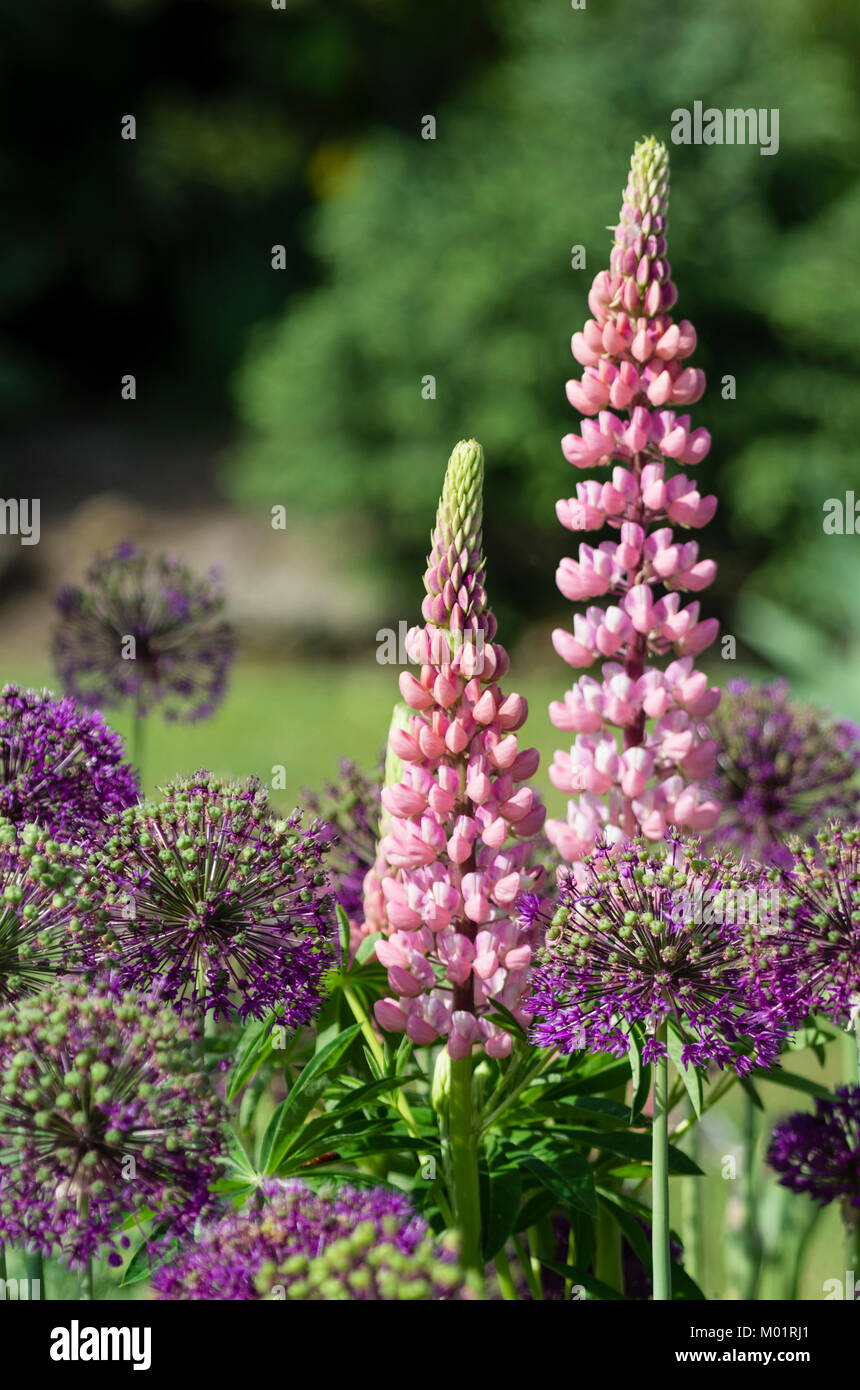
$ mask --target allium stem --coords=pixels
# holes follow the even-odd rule
[[[664,1022],[657,1031],[657,1042],[663,1045],[664,1055],[654,1061],[652,1148],[652,1236],[653,1294],[654,1302],[671,1300],[671,1274],[668,1165],[668,1059],[665,1054],[666,1026]]]
[[[623,1279],[621,1237],[621,1231],[607,1206],[601,1202],[598,1206],[598,1213],[596,1225],[595,1276],[601,1282],[623,1293]]]
[[[504,1301],[518,1301],[515,1283],[506,1252],[503,1247],[497,1254],[494,1261],[499,1285]]]
[[[44,1275],[43,1258],[40,1252],[26,1251],[25,1256],[25,1272],[28,1283],[28,1298],[33,1299],[33,1285],[38,1282],[39,1288],[39,1296],[41,1301],[46,1300],[46,1295]]]
[[[842,1048],[843,1052],[843,1080],[846,1085],[860,1085],[860,1030],[857,1029],[855,1019],[855,1025],[846,1030],[843,1036]]]
[[[478,1172],[477,1130],[471,1095],[472,1059],[470,1054],[463,1058],[451,1060],[445,1133],[449,1164],[455,1223],[461,1246],[461,1264],[464,1270],[483,1279],[483,1263],[481,1249],[480,1195]]]
[[[141,788],[144,786],[144,770],[143,766],[144,758],[145,736],[146,718],[142,713],[138,702],[135,706],[132,729],[132,762],[136,770]]]

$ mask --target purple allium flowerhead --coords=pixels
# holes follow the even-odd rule
[[[754,687],[744,680],[731,681],[719,707],[709,718],[710,733],[717,743],[717,774],[711,790],[724,809],[714,834],[717,841],[734,846],[762,863],[791,864],[787,841],[794,834],[806,837],[829,818],[854,819],[860,811],[860,790],[856,781],[860,763],[860,730],[851,722],[834,720],[826,711],[791,700],[785,680]]]
[[[833,1099],[815,1098],[815,1113],[796,1112],[775,1126],[767,1158],[768,1165],[779,1175],[780,1184],[799,1193],[806,1193],[824,1206],[835,1200],[841,1201],[846,1222],[854,1227],[860,1220],[860,1086],[839,1086]]]
[[[461,1281],[452,1249],[436,1241],[405,1195],[387,1188],[326,1187],[316,1192],[300,1181],[270,1182],[263,1187],[264,1205],[245,1209],[198,1229],[194,1242],[186,1245],[175,1262],[156,1269],[151,1283],[160,1299],[229,1300],[392,1301],[439,1300],[455,1296]]]
[[[91,1257],[106,1253],[111,1264],[121,1264],[120,1248],[129,1245],[120,1228],[128,1218],[148,1219],[150,1214],[172,1229],[187,1230],[205,1209],[222,1147],[222,1108],[196,1062],[190,1023],[154,996],[123,995],[104,979],[93,984],[66,980],[31,998],[0,1008],[0,1233],[11,1242],[80,1267]]]
[[[80,971],[90,965],[92,949],[92,903],[87,894],[81,867],[82,847],[55,842],[37,825],[16,826],[0,819],[0,1004],[9,1003],[47,987],[55,977]]]
[[[375,863],[379,836],[382,782],[382,765],[371,775],[364,775],[350,759],[342,759],[339,779],[325,784],[320,793],[303,792],[303,803],[308,813],[318,817],[328,826],[336,837],[329,864],[335,899],[350,919],[359,920],[363,915],[363,888],[365,876]]]
[[[0,692],[0,816],[12,822],[40,822],[55,838],[82,839],[103,830],[106,817],[136,802],[138,795],[137,777],[131,766],[124,762],[124,743],[99,714],[80,707],[71,697],[57,698],[46,690],[40,692],[8,684]]]
[[[791,867],[783,872],[784,900],[784,940],[794,956],[799,995],[810,1011],[821,1011],[843,1025],[855,1018],[860,1004],[860,828],[831,823],[805,844],[794,843]]]
[[[299,812],[279,821],[272,818],[265,791],[254,777],[243,784],[220,780],[207,771],[170,782],[161,801],[144,801],[113,819],[104,842],[94,847],[87,866],[94,898],[100,896],[109,961],[123,988],[158,987],[163,997],[215,1015],[237,1014],[244,1020],[275,1013],[279,1021],[295,1028],[308,1022],[321,1004],[323,978],[333,959],[333,913],[325,865],[332,837],[319,822],[304,826]]]
[[[227,672],[234,655],[235,643],[232,628],[224,619],[225,599],[214,572],[198,578],[184,564],[169,558],[148,556],[124,543],[108,556],[95,559],[82,586],[63,588],[56,599],[60,620],[54,633],[53,652],[56,668],[67,690],[87,705],[103,707],[132,706],[141,717],[160,704],[166,719],[193,720],[211,715],[223,697]]]
[[[680,1033],[682,1065],[732,1067],[740,1074],[776,1061],[787,1025],[781,1006],[781,990],[768,971],[775,948],[761,921],[771,905],[771,887],[757,866],[737,864],[728,853],[700,858],[697,842],[635,840],[607,852],[599,850],[559,876],[558,901],[532,981],[533,1041],[566,1052],[588,1049],[620,1056],[630,1051],[630,1030],[636,1027],[645,1038],[643,1061],[666,1055],[656,1031],[666,1021]]]

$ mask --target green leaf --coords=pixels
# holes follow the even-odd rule
[[[294,1136],[301,1127],[306,1117],[325,1091],[329,1083],[329,1074],[349,1048],[360,1031],[360,1025],[355,1024],[342,1032],[308,1062],[286,1099],[278,1106],[266,1130],[261,1149],[260,1166],[267,1175],[275,1173]]]
[[[227,1077],[226,1090],[226,1098],[228,1102],[241,1092],[262,1064],[270,1057],[272,1050],[272,1038],[271,1031],[276,1017],[271,1013],[265,1020],[253,1022],[247,1025],[238,1044],[235,1062]]]
[[[485,1261],[490,1261],[505,1244],[514,1231],[522,1199],[522,1177],[518,1168],[501,1165],[481,1170],[482,1224],[483,1252]]]
[[[828,1098],[833,1097],[830,1089],[821,1083],[806,1077],[786,1071],[781,1068],[775,1068],[769,1071],[757,1068],[752,1074],[758,1081],[765,1081],[817,1097]]]
[[[610,1091],[627,1083],[630,1076],[630,1065],[628,1060],[624,1059],[611,1065],[602,1067],[595,1072],[583,1074],[577,1077],[573,1089],[575,1093],[582,1096],[606,1091]]]
[[[764,1105],[758,1093],[749,1076],[738,1076],[738,1081],[745,1093],[752,1102],[756,1109],[763,1111]]]
[[[605,1301],[626,1301],[623,1294],[598,1280],[586,1270],[545,1257],[540,1257],[540,1263],[569,1280],[574,1285],[582,1288],[596,1300]]]
[[[633,1214],[623,1208],[612,1194],[602,1191],[598,1191],[598,1201],[608,1211],[619,1226],[626,1240],[647,1271],[651,1266],[651,1247],[647,1236],[640,1223]]]
[[[670,1019],[667,1031],[667,1052],[683,1082],[696,1116],[701,1119],[703,1105],[703,1092],[701,1075],[696,1067],[682,1064],[682,1053],[684,1039]]]
[[[671,1266],[672,1294],[673,1300],[677,1299],[699,1301],[706,1301],[706,1296],[683,1267],[677,1262],[672,1259]]]
[[[563,1201],[590,1216],[596,1216],[597,1210],[593,1169],[584,1156],[576,1151],[545,1143],[540,1146],[540,1151],[524,1156],[522,1162],[550,1191]]]
[[[335,910],[338,929],[338,940],[340,951],[340,967],[345,973],[349,968],[350,932],[349,918],[341,905],[337,904]]]
[[[650,1134],[610,1131],[576,1131],[571,1136],[578,1143],[586,1143],[590,1147],[598,1148],[603,1152],[650,1163],[652,1150],[652,1142]],[[671,1174],[690,1176],[702,1176],[702,1170],[689,1156],[675,1146],[670,1144],[668,1150],[668,1167]]]
[[[631,1123],[637,1119],[642,1112],[647,1101],[651,1087],[651,1066],[643,1065],[641,1059],[641,1038],[637,1030],[630,1030],[630,1050],[628,1054],[633,1084],[633,1089],[629,1117]]]

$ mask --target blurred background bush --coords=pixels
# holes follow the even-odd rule
[[[846,0],[717,0],[697,6],[661,0],[590,0],[584,11],[557,0],[282,0],[40,0],[6,0],[0,13],[0,169],[6,194],[0,230],[0,491],[42,498],[41,544],[0,536],[0,645],[3,679],[47,683],[52,593],[122,537],[201,567],[221,563],[243,651],[226,701],[211,724],[166,727],[148,741],[148,783],[202,764],[238,776],[286,767],[285,803],[329,774],[344,753],[371,767],[386,732],[396,672],[375,662],[377,629],[417,615],[424,551],[449,450],[458,437],[477,435],[487,450],[486,540],[491,594],[514,658],[513,683],[532,700],[531,735],[546,756],[557,742],[544,711],[570,680],[548,643],[551,626],[571,619],[554,586],[554,568],[572,541],[555,522],[554,502],[577,482],[558,445],[577,420],[564,397],[571,333],[582,325],[591,277],[605,265],[631,147],[646,132],[667,139],[676,106],[779,108],[779,153],[729,146],[674,147],[669,249],[680,293],[679,314],[695,322],[710,388],[694,417],[715,435],[702,480],[721,500],[705,542],[721,573],[705,604],[739,640],[736,663],[713,662],[718,680],[743,671],[787,673],[794,689],[860,718],[859,536],[822,534],[822,503],[855,487],[859,399],[860,11]],[[711,1205],[708,1292],[731,1289],[732,1196]],[[709,1133],[711,1169],[740,1143],[735,1116]],[[778,1297],[784,1209],[773,1205],[772,1259]],[[805,1271],[805,1296],[820,1297],[821,1259]],[[121,377],[136,376],[136,400],[121,400]],[[571,269],[571,247],[586,247],[587,270]],[[137,140],[120,138],[123,115],[136,118]],[[723,400],[719,382],[733,375],[737,399]],[[420,138],[426,115],[436,118],[436,140]],[[285,530],[271,529],[275,506],[286,507]],[[272,246],[284,246],[284,270],[272,269]]]

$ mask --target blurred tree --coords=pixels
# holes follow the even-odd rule
[[[492,6],[507,57],[451,98],[429,106],[416,96],[404,130],[376,130],[351,150],[311,222],[308,246],[324,270],[323,282],[257,335],[236,387],[247,436],[228,467],[236,498],[363,517],[385,553],[414,570],[426,530],[427,510],[453,439],[473,434],[484,442],[488,457],[487,536],[493,595],[525,611],[551,607],[553,557],[570,551],[570,540],[554,523],[554,499],[577,481],[557,442],[577,420],[562,392],[573,369],[568,337],[583,321],[590,278],[605,265],[632,141],[646,132],[668,139],[674,107],[779,107],[781,144],[775,156],[739,146],[674,147],[669,250],[680,292],[679,311],[696,323],[709,390],[695,417],[715,434],[704,480],[721,497],[713,548],[723,564],[717,601],[730,618],[735,592],[786,597],[794,609],[814,602],[800,575],[860,539],[822,536],[822,501],[851,487],[860,408],[852,383],[859,357],[860,279],[852,273],[860,207],[858,82],[860,13],[834,0],[713,0],[704,7],[607,0],[579,12],[553,0],[497,0]],[[827,607],[826,590],[814,603],[837,642],[845,615]],[[420,138],[420,117],[429,110],[438,119],[435,141]],[[574,244],[587,248],[587,271],[569,267]],[[736,399],[722,399],[721,380],[736,379]],[[435,377],[435,399],[422,397],[422,379]],[[860,632],[856,599],[851,594],[852,625]]]
[[[493,55],[496,40],[482,0],[465,7],[456,0],[438,0],[431,9],[401,0],[289,0],[278,12],[265,0],[6,0],[0,9],[0,121],[5,132],[0,167],[7,198],[0,235],[0,406],[7,429],[41,421],[49,403],[52,418],[105,410],[119,401],[119,370],[136,371],[140,383],[134,429],[165,420],[186,430],[230,422],[228,381],[251,325],[281,310],[292,292],[314,280],[316,268],[304,245],[304,214],[350,161],[352,145],[370,124],[412,125],[414,102],[436,102]],[[272,273],[269,248],[276,242],[286,247],[286,271]],[[120,139],[120,122],[127,113],[137,118],[136,141]]]

